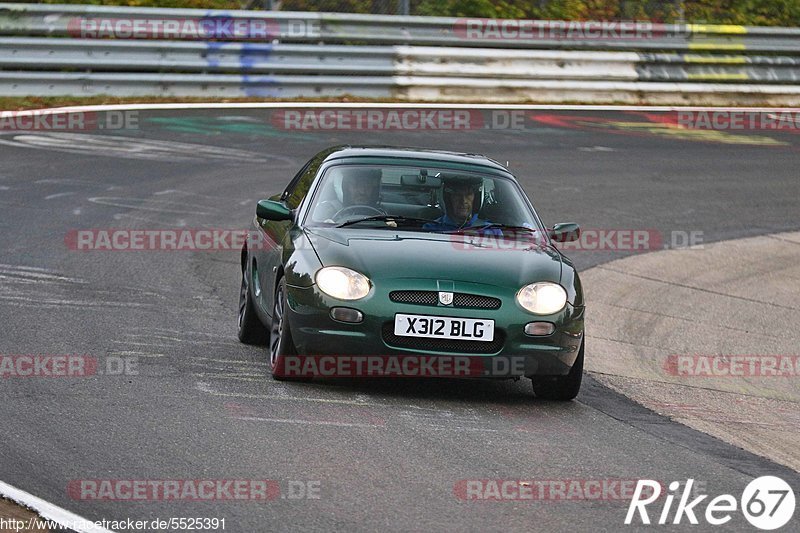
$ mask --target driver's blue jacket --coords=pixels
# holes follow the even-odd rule
[[[494,235],[500,237],[504,236],[500,228],[494,228],[480,229],[480,227],[492,223],[479,219],[477,213],[474,213],[468,222],[458,223],[452,219],[446,214],[432,222],[424,224],[422,228],[427,231],[454,231],[468,228],[476,230],[480,235]]]

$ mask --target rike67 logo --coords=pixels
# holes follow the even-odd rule
[[[680,495],[676,494],[682,485],[677,480],[670,483],[660,512],[654,518],[659,525],[672,524],[680,524],[684,516],[691,526],[699,524],[698,515],[705,519],[706,523],[715,526],[727,524],[739,510],[751,525],[761,530],[775,530],[785,525],[792,519],[795,509],[795,495],[790,485],[780,478],[773,476],[762,476],[751,481],[744,490],[739,501],[731,494],[722,494],[706,502],[707,494],[698,495],[693,491],[694,479],[687,480]],[[651,524],[651,519],[647,507],[657,501],[662,495],[662,485],[656,480],[639,480],[630,503],[624,523],[630,526],[638,514],[638,519],[643,524]],[[678,500],[677,506],[672,510],[676,495]],[[701,512],[703,502],[706,510]]]

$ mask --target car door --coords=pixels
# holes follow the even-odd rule
[[[287,235],[289,231],[295,224],[295,220],[281,221],[271,221],[256,217],[255,223],[260,231],[260,238],[261,242],[258,250],[253,254],[255,273],[253,277],[258,280],[258,286],[254,291],[254,296],[262,312],[271,317],[277,280],[277,273],[282,265],[284,248],[292,244],[287,242]],[[271,196],[271,200],[280,201],[296,214],[311,186],[322,162],[327,154],[319,154],[307,162],[293,178],[281,195]]]

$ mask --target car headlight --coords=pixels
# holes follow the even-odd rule
[[[547,282],[541,282],[527,285],[518,291],[516,298],[518,303],[529,312],[540,315],[548,315],[556,313],[563,309],[567,302],[567,294],[565,289],[558,284]]]
[[[335,298],[343,300],[356,300],[365,297],[369,292],[371,283],[368,278],[361,274],[353,270],[343,267],[333,266],[320,269],[316,274],[316,282],[320,290],[326,294]]]

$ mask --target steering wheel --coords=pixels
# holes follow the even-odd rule
[[[332,218],[338,220],[345,215],[355,214],[374,215],[384,215],[387,213],[379,208],[367,205],[352,205],[341,209],[334,214]]]

